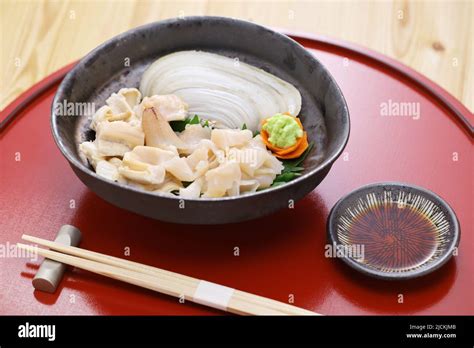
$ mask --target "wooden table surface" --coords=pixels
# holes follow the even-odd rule
[[[2,0],[0,4],[0,36],[1,40],[0,65],[0,110],[33,84],[70,62],[78,59],[104,41],[122,32],[139,25],[167,18],[194,15],[219,15],[244,19],[265,25],[329,36],[360,44],[395,58],[432,79],[465,104],[470,110],[474,110],[473,71],[472,62],[474,58],[472,41],[473,31],[473,1],[368,1],[364,2],[346,1],[211,1],[74,1],[24,1]]]

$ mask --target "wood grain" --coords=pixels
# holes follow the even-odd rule
[[[360,44],[395,58],[432,79],[464,103],[470,110],[474,110],[473,69],[472,65],[473,55],[473,28],[472,21],[474,17],[472,1],[378,1],[362,2],[342,1],[338,2],[318,1],[126,1],[34,1],[2,0],[0,4],[0,82],[0,110],[33,84],[70,62],[78,59],[102,42],[121,32],[139,25],[171,17],[194,15],[219,15],[245,19],[271,26],[320,34]]]

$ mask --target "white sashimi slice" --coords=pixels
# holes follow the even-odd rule
[[[142,184],[149,185],[154,185],[163,183],[165,176],[165,170],[163,166],[159,165],[156,166],[148,165],[145,170],[136,170],[132,169],[125,165],[118,168],[119,173],[124,177],[129,180]]]
[[[204,197],[222,197],[226,195],[227,191],[232,189],[235,183],[239,184],[241,179],[241,173],[240,168],[238,164],[234,162],[226,162],[218,167],[210,170],[206,173],[205,177],[207,184],[207,189],[204,193]]]
[[[126,180],[121,176],[118,169],[120,165],[117,162],[117,166],[112,160],[113,160],[117,159],[115,158],[112,159],[108,161],[104,160],[98,162],[96,168],[95,167],[96,172],[98,175],[108,179],[111,180],[123,183],[125,183]]]
[[[179,191],[179,196],[185,199],[195,199],[199,198],[201,193],[203,182],[203,178],[198,178],[188,186],[185,188],[181,188]]]
[[[231,147],[238,147],[246,145],[251,141],[252,137],[252,133],[249,129],[244,130],[234,129],[213,129],[211,135],[211,141],[220,149],[225,149]]]
[[[174,152],[152,147],[146,146],[137,146],[132,151],[125,154],[123,158],[123,163],[129,167],[133,169],[140,170],[148,165],[161,165],[178,156]]]
[[[185,158],[179,157],[174,157],[174,158],[164,163],[164,166],[167,172],[171,174],[176,178],[181,181],[191,182],[196,178],[193,172]]]
[[[100,122],[97,127],[96,138],[95,142],[100,153],[105,156],[122,156],[127,152],[131,150],[136,146],[144,145],[144,134],[140,128],[131,126],[131,125],[123,121],[116,121],[114,122]]]
[[[153,107],[168,121],[184,120],[188,114],[188,105],[180,98],[176,95],[155,95],[144,98],[142,104],[136,108],[137,117],[141,118],[144,110],[144,106]]]
[[[185,130],[179,133],[179,137],[183,142],[187,148],[182,153],[190,153],[200,146],[202,140],[211,138],[211,129],[208,127],[204,127],[199,124],[189,124],[185,126]]]
[[[142,127],[145,134],[146,144],[147,146],[158,147],[172,145],[179,149],[186,148],[185,144],[174,132],[166,119],[161,115],[157,109],[145,105],[142,117]]]

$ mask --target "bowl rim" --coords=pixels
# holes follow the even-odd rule
[[[249,21],[227,17],[217,16],[191,16],[180,18],[173,18],[149,23],[130,29],[111,38],[101,44],[86,54],[67,74],[61,82],[54,96],[51,107],[50,125],[55,143],[69,163],[85,174],[104,182],[123,189],[142,194],[179,201],[213,202],[232,201],[252,197],[262,196],[270,193],[285,189],[303,182],[307,179],[319,172],[331,167],[332,165],[342,153],[348,142],[350,134],[350,115],[346,100],[339,86],[334,78],[323,64],[303,46],[288,36],[264,26]],[[59,96],[65,93],[65,86],[69,84],[76,74],[83,69],[96,53],[102,50],[112,46],[117,42],[125,38],[133,32],[141,31],[145,31],[156,26],[164,26],[183,21],[202,21],[204,20],[220,21],[223,20],[235,24],[248,26],[271,32],[282,40],[286,40],[294,48],[302,49],[303,56],[316,61],[334,86],[341,99],[343,112],[347,121],[343,124],[342,135],[344,139],[337,147],[334,153],[330,156],[325,157],[318,166],[307,173],[292,180],[282,185],[271,187],[258,191],[235,196],[212,198],[188,198],[160,193],[155,193],[147,191],[114,181],[100,176],[81,161],[72,156],[64,144],[60,135],[56,120],[60,116],[56,115],[54,106],[58,103]]]
[[[453,250],[459,246],[461,233],[460,224],[456,214],[449,204],[440,196],[431,190],[415,185],[408,183],[396,181],[384,181],[382,182],[376,182],[364,185],[346,194],[338,200],[329,213],[326,226],[328,240],[333,244],[340,245],[337,236],[337,232],[333,227],[335,216],[340,207],[345,200],[352,196],[356,196],[365,191],[369,192],[372,188],[381,186],[388,187],[408,188],[417,191],[421,192],[432,199],[438,206],[442,206],[446,211],[453,223],[452,229],[453,233],[450,244],[441,257],[431,264],[417,270],[411,270],[406,272],[396,273],[385,272],[369,268],[355,261],[353,258],[347,257],[339,258],[348,266],[366,275],[380,279],[391,280],[406,280],[420,277],[428,274],[438,269],[450,260],[453,255]]]

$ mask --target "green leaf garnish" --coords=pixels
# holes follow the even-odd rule
[[[283,172],[277,176],[274,181],[279,182],[288,182],[301,175],[301,173],[297,172]]]
[[[282,185],[286,183],[287,182],[279,181],[274,181],[271,185],[270,187],[277,187]]]
[[[311,142],[301,156],[297,158],[289,160],[281,160],[284,167],[281,173],[277,175],[274,181],[271,186],[272,187],[279,186],[296,178],[296,177],[301,176],[304,169],[304,167],[300,166],[314,146],[314,142]]]
[[[246,130],[247,128],[246,123],[244,123],[241,128],[241,130]]]
[[[298,167],[305,160],[309,153],[313,148],[314,146],[314,142],[311,142],[308,146],[308,147],[303,153],[300,157],[294,159],[288,160],[283,160],[283,163],[285,167]]]
[[[194,115],[194,116],[181,121],[171,121],[169,122],[172,129],[176,132],[181,132],[185,130],[187,124],[202,124],[203,127],[209,127],[209,123],[208,120],[204,120],[202,123],[198,115]]]
[[[284,166],[284,168],[282,172],[300,172],[304,170],[304,167],[296,167],[288,166]]]

